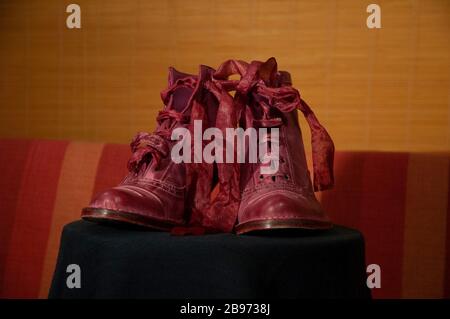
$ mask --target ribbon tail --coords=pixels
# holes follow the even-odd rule
[[[231,232],[236,222],[238,209],[240,200],[239,176],[239,164],[235,161],[232,163],[217,163],[218,173],[219,192],[216,197],[205,211],[204,224],[207,228],[219,232]],[[220,102],[217,115],[216,122],[217,126],[222,132],[225,137],[227,128],[235,128],[237,125],[237,110],[234,99],[224,90],[217,91],[211,90],[216,96]],[[226,159],[226,149],[229,149],[224,145],[224,149],[223,158]],[[233,156],[236,157],[236,149],[233,147]],[[226,143],[230,142],[225,139]]]
[[[187,173],[190,187],[194,194],[191,209],[190,220],[187,227],[177,228],[171,233],[174,235],[182,235],[211,233],[222,232],[231,232],[236,222],[240,196],[239,185],[239,163],[217,163],[219,191],[215,199],[211,202],[210,196],[214,172],[213,165],[208,163],[192,163],[187,166]],[[211,82],[207,82],[204,87],[211,92],[216,98],[219,103],[216,119],[216,125],[222,132],[225,136],[227,127],[236,127],[237,123],[236,111],[233,99],[223,88],[219,88]],[[206,119],[205,109],[207,106],[200,102],[194,101],[191,117],[192,122],[196,119]]]
[[[232,232],[237,219],[237,214],[240,200],[239,183],[239,169],[237,164],[221,163],[223,164],[218,164],[219,178],[219,191],[216,197],[209,207],[205,215],[204,224],[207,228],[217,232]]]
[[[186,165],[187,182],[189,193],[187,197],[188,199],[188,206],[190,210],[188,226],[186,227],[202,227],[204,218],[203,213],[209,203],[209,196],[212,187],[213,173],[213,165],[204,162],[198,163],[191,162]],[[204,106],[200,103],[194,100],[193,103],[191,115],[191,119],[192,123],[189,127],[191,134],[191,145],[194,145],[194,141],[193,122],[196,120],[201,120],[206,124],[206,116]],[[191,148],[191,159],[195,157],[194,148]],[[185,229],[182,233],[186,234],[190,232]]]
[[[321,191],[331,189],[334,185],[334,175],[333,171],[334,159],[334,153],[335,149],[334,144],[330,136],[324,127],[320,123],[311,109],[305,101],[301,98],[299,108],[305,116],[311,131],[312,153],[314,178],[313,176],[314,191]]]

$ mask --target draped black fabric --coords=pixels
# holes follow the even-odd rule
[[[363,237],[358,231],[338,226],[326,231],[304,232],[275,232],[253,235],[216,234],[200,236],[179,237],[164,233],[117,225],[102,225],[84,221],[78,221],[64,226],[59,254],[49,297],[54,298],[317,298],[370,298],[370,293],[366,286],[366,280]],[[78,264],[81,270],[81,288],[68,288],[66,282],[68,275],[67,266],[71,264]]]

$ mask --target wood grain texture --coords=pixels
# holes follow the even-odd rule
[[[372,1],[234,1],[164,1],[76,0],[82,11],[82,29],[69,30],[65,26],[67,1],[50,0],[28,1],[0,1],[0,137],[26,137],[72,139],[109,142],[128,142],[136,131],[154,129],[156,115],[161,106],[159,92],[166,86],[167,68],[172,65],[185,72],[196,72],[200,63],[216,67],[225,59],[236,58],[247,60],[276,57],[281,68],[291,72],[295,84],[334,138],[338,150],[365,150],[441,151],[450,149],[450,63],[449,58],[450,4],[449,0],[390,0],[376,1],[382,9],[382,28],[377,30],[366,28],[366,7]],[[309,132],[304,132],[305,139],[309,139]]]

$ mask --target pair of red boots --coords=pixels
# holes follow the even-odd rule
[[[128,163],[129,174],[118,186],[98,194],[82,212],[82,217],[88,220],[125,222],[173,232],[179,234],[213,232],[235,232],[239,234],[259,230],[278,228],[326,229],[332,226],[313,193],[333,187],[333,168],[334,146],[332,140],[309,107],[301,98],[297,90],[292,87],[289,73],[277,70],[277,63],[273,57],[265,62],[254,61],[249,64],[243,61],[227,60],[217,70],[201,65],[198,76],[179,72],[172,68],[169,71],[169,87],[160,94],[165,105],[157,118],[157,127],[153,134],[139,133],[131,143],[132,156]],[[248,147],[245,156],[245,163],[208,163],[197,160],[192,163],[176,163],[171,156],[173,148],[178,142],[170,137],[176,128],[186,128],[191,134],[193,146],[195,120],[202,120],[202,131],[216,126],[225,136],[227,128],[268,128],[278,128],[278,171],[273,174],[261,174],[262,162],[249,163]],[[297,108],[303,113],[311,129],[314,178],[314,190],[308,169],[297,114]],[[257,143],[270,149],[271,137],[270,133]],[[199,157],[198,151],[192,146],[190,155]],[[239,80],[229,78],[238,74]],[[212,198],[214,187],[216,196]]]

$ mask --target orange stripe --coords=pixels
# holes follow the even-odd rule
[[[81,208],[87,204],[91,198],[95,180],[98,164],[103,148],[103,144],[84,143],[74,142],[68,146],[64,159],[58,184],[58,188],[53,211],[49,238],[47,243],[46,254],[41,279],[39,294],[39,298],[46,298],[48,294],[49,289],[56,262],[62,228],[66,224],[72,221],[79,219]]]
[[[446,224],[448,185],[448,155],[411,154],[408,169],[408,176],[405,219],[403,273],[402,294],[404,298],[441,298],[443,294],[443,287],[445,259]]]

